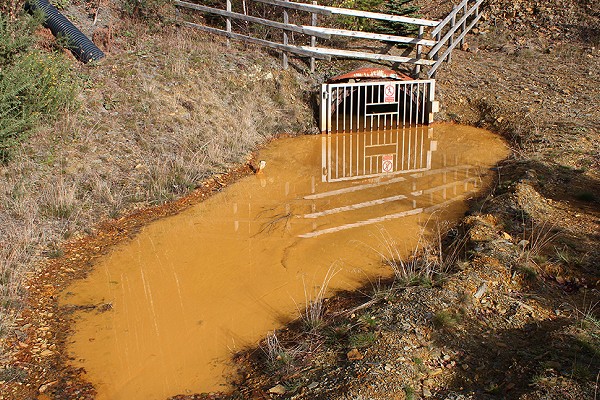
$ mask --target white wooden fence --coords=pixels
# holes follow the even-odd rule
[[[377,62],[412,64],[417,75],[423,67],[428,68],[427,75],[433,78],[442,61],[450,61],[452,51],[458,43],[462,43],[467,32],[474,27],[481,17],[479,10],[483,0],[463,0],[447,17],[440,21],[317,5],[314,1],[310,4],[283,0],[242,0],[240,9],[234,12],[232,1],[226,0],[224,9],[178,0],[173,3],[180,9],[194,10],[204,15],[213,15],[223,17],[225,21],[224,29],[206,24],[203,18],[197,18],[193,15],[179,15],[179,22],[184,25],[229,38],[256,44],[282,51],[284,69],[288,66],[288,53],[309,57],[312,72],[315,67],[315,59],[348,58],[369,60]],[[327,17],[333,16],[352,17],[414,25],[419,30],[416,37],[392,35],[322,26],[318,26],[318,16]],[[232,20],[261,25],[281,32],[279,42],[272,38],[262,38],[254,36],[247,28],[242,32],[234,32]],[[356,44],[371,41],[390,44],[400,44],[410,46],[401,54],[391,54],[380,51],[360,51],[352,48],[352,43]],[[252,15],[251,6],[257,3],[272,6],[272,10],[281,10],[281,20],[276,20]],[[351,38],[350,43],[346,42],[343,48],[326,47],[317,45],[318,38],[324,44],[333,37]],[[301,18],[311,25],[290,22],[290,12],[311,14],[309,18]]]

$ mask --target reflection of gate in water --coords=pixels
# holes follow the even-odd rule
[[[355,83],[326,84],[322,85],[321,122],[321,131],[329,133],[356,132],[389,129],[422,124],[429,124],[432,120],[437,104],[434,100],[435,86],[435,80],[411,80],[409,81],[375,81]]]
[[[394,129],[356,133],[334,134],[323,136],[322,181],[332,182],[368,178],[384,175],[393,175],[401,173],[422,171],[431,169],[431,153],[437,149],[437,142],[432,139],[433,129],[425,126],[403,129]]]

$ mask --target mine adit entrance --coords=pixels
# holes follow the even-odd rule
[[[358,70],[331,78],[328,82],[322,85],[321,92],[320,127],[322,133],[344,133],[378,131],[427,124],[433,122],[433,113],[438,111],[438,104],[435,100],[435,80],[418,80],[396,71],[385,69],[363,68]]]

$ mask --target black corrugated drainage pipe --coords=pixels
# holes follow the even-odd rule
[[[46,0],[28,0],[27,5],[28,11],[33,12],[38,9],[44,14],[44,25],[49,28],[54,36],[62,35],[67,38],[69,50],[81,61],[85,63],[99,60],[105,56],[101,50],[52,5]]]

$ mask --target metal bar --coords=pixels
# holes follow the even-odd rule
[[[437,53],[440,49],[458,29],[462,24],[466,21],[470,14],[474,12],[484,0],[478,0],[474,6],[458,21],[456,25],[448,30],[448,31],[438,43],[437,45],[432,48],[429,52],[429,58],[433,58],[433,55]],[[466,31],[470,30],[470,28],[467,28]],[[465,34],[465,30],[461,33]]]
[[[467,4],[465,4],[463,9],[464,11],[464,15],[462,19],[460,20],[462,21],[461,28],[461,33],[464,33],[466,29],[466,23],[467,17],[472,13],[470,9],[467,15]],[[464,44],[464,35],[460,41],[461,46],[465,45]],[[477,3],[474,7],[475,9],[478,7]]]
[[[424,47],[420,44],[418,44],[416,48],[416,59],[419,60],[422,58],[422,47]],[[420,25],[418,33],[418,38],[422,40],[424,32],[424,27]],[[418,64],[416,64],[414,69],[415,75],[417,78],[421,70],[421,66]]]
[[[415,58],[382,54],[369,53],[363,52],[325,48],[318,47],[298,46],[314,52],[320,54],[338,57],[369,60],[416,64],[423,65],[434,65],[435,61],[425,58],[418,60]]]
[[[226,29],[227,33],[231,34],[232,32],[231,18],[227,16],[226,21]],[[226,10],[227,12],[231,12],[232,11],[232,7],[231,0],[226,0]],[[227,47],[230,47],[230,41],[228,37],[227,42]]]
[[[367,82],[344,83],[334,83],[330,84],[332,88],[339,87],[345,87],[372,86],[373,82],[365,81]],[[415,83],[430,82],[435,81],[430,79],[426,80],[420,79],[414,79],[416,80],[396,81],[394,80],[390,81],[386,81],[378,82],[378,84],[395,83],[406,84]]]
[[[426,92],[426,85],[424,82],[422,85],[422,92],[421,111],[421,124],[424,124],[425,122],[425,115],[427,111]]]
[[[431,33],[431,37],[434,37],[438,35],[445,26],[446,26],[453,16],[455,16],[458,11],[458,9],[468,3],[469,0],[463,0],[459,5],[454,7],[452,12],[441,21],[434,29]]]
[[[311,35],[325,39],[330,39],[332,35],[312,30],[310,26],[301,26],[293,24],[286,24],[261,18],[235,12],[223,10],[198,4],[191,3],[177,0],[174,4],[183,8],[193,9],[199,11],[232,18],[280,29],[297,33]]]
[[[322,147],[321,151],[322,157],[322,168],[321,172],[322,176],[322,182],[326,182],[327,180],[327,171],[329,171],[329,168],[327,164],[327,140],[328,140],[332,139],[330,135],[322,134]]]
[[[372,19],[383,20],[393,22],[401,22],[416,25],[434,27],[439,25],[439,21],[428,20],[401,16],[349,9],[324,6],[292,2],[287,2],[280,0],[256,0],[256,1],[268,4],[276,5],[303,11],[319,13],[325,15],[340,15],[362,17]]]
[[[412,146],[411,148],[412,136],[412,129],[410,126],[408,130],[408,134],[407,153],[408,151],[406,163],[407,169],[410,169],[411,161],[411,154]]]
[[[320,129],[321,133],[328,132],[327,121],[327,105],[329,102],[329,97],[327,91],[327,87],[324,83],[321,86],[321,102],[319,110],[320,110],[320,114],[319,118],[320,122]]]
[[[352,132],[354,128],[353,127],[353,112],[354,94],[354,90],[352,89],[350,89],[350,113],[349,111],[350,124],[349,131]]]
[[[349,37],[362,39],[384,41],[394,43],[410,44],[431,47],[436,45],[438,41],[425,39],[422,36],[418,38],[375,33],[333,28],[310,26],[310,27],[306,26],[302,26],[306,31],[305,33],[310,34],[313,32],[332,36]],[[424,29],[421,25],[420,30]]]
[[[428,112],[428,117],[427,124],[429,124],[433,123],[434,118],[433,107],[435,99],[435,80],[432,80],[428,82],[429,87],[428,100],[428,106],[431,105],[431,109],[428,108],[429,114]]]
[[[331,104],[332,100],[332,93],[331,86],[327,84],[327,122],[328,120],[327,127],[327,133],[331,133],[332,128],[332,124],[331,120],[332,116]]]
[[[342,109],[343,115],[343,132],[346,132],[346,114],[345,110],[346,106],[346,87],[344,87],[343,90],[343,95],[342,100],[344,107],[343,111]]]
[[[419,208],[392,214],[390,214],[383,216],[343,225],[311,232],[303,234],[297,236],[303,238],[308,238],[341,231],[358,227],[363,226],[376,224],[385,221],[402,218],[407,216],[419,214],[423,212],[423,208]]]
[[[451,23],[450,24],[451,28],[454,28],[456,24],[456,13],[453,13],[453,15],[451,19]],[[454,35],[451,35],[448,42],[450,47],[451,46],[452,46],[454,42]],[[448,63],[451,62],[451,54],[449,54],[447,60]]]
[[[339,132],[339,91],[340,87],[336,88],[336,95],[335,99],[336,103],[336,112],[335,110],[336,116],[336,133]]]
[[[410,105],[409,122],[409,126],[412,126],[413,116],[413,92],[414,84],[411,83],[410,86]]]
[[[225,36],[233,39],[240,40],[255,44],[280,50],[285,50],[292,53],[307,56],[313,56],[317,58],[321,58],[327,60],[331,60],[331,57],[325,55],[320,53],[311,51],[308,47],[291,45],[285,46],[282,44],[276,43],[261,39],[256,38],[219,29],[184,21],[180,24],[193,28],[210,33]]]
[[[415,129],[414,151],[413,168],[416,169],[417,169],[417,161],[418,153],[417,155],[418,149],[417,151],[418,141],[418,129]]]
[[[448,56],[457,45],[466,35],[477,23],[483,14],[478,15],[474,19],[467,28],[456,40],[453,45],[448,47],[448,48],[439,59],[435,63],[429,71],[428,74],[429,77],[433,77],[432,76],[440,65],[443,60]]]
[[[328,161],[329,159],[328,166],[328,171],[327,169],[328,177],[328,181],[331,181],[332,177],[332,153],[331,155],[332,147],[331,142],[332,138],[331,135],[328,135]]]

